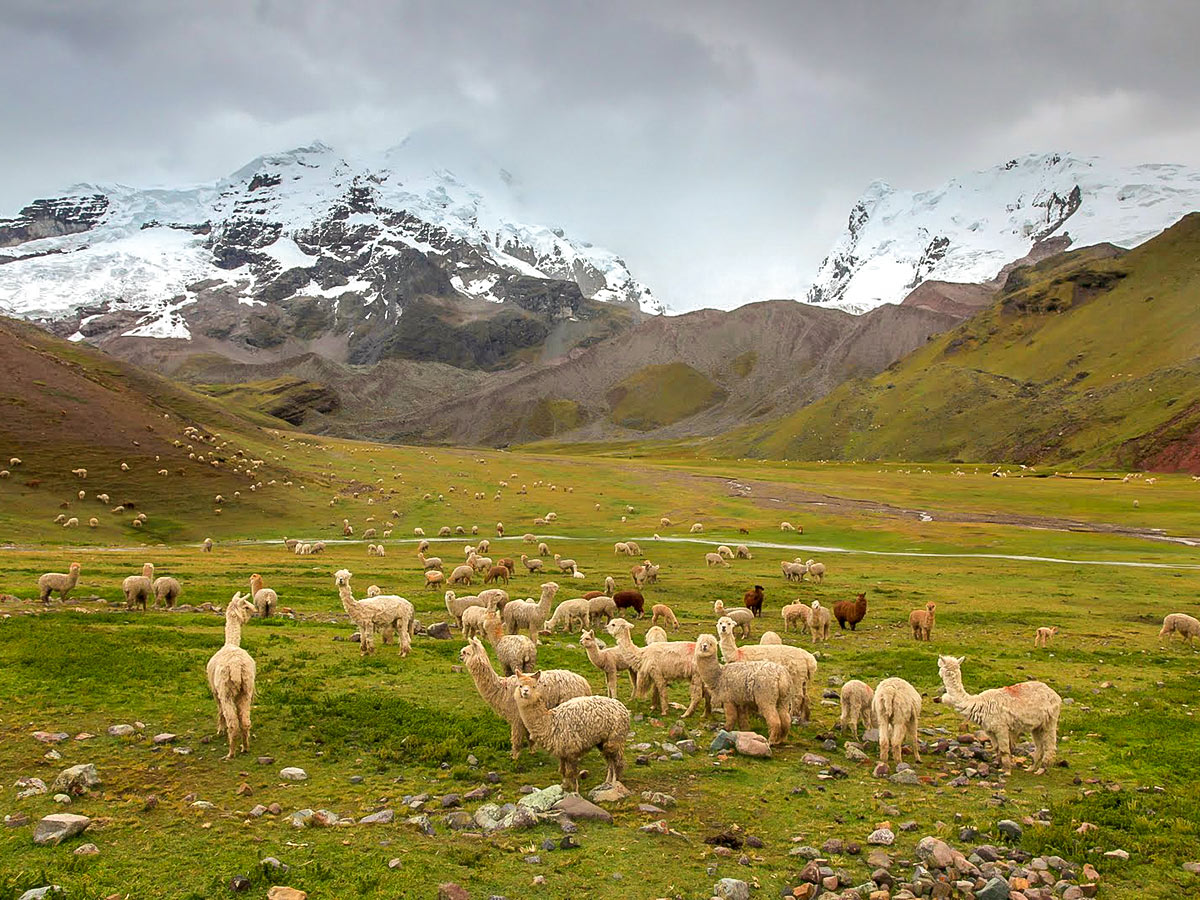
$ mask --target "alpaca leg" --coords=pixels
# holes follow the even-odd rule
[[[217,698],[219,713],[219,722],[218,735],[223,728],[227,736],[228,753],[224,759],[231,759],[235,753],[239,724],[238,710],[233,699],[222,692]]]
[[[656,686],[658,693],[660,712],[661,716],[666,716],[668,711],[667,686],[665,679],[661,676],[656,676]]]
[[[738,730],[750,730],[749,715],[749,707],[744,704],[738,704],[737,708]]]
[[[563,782],[563,789],[569,792],[577,792],[579,785],[579,772],[580,766],[577,758],[573,757],[564,761],[565,765],[565,770]]]
[[[607,696],[612,699],[617,699],[617,678],[616,669],[605,671]]]
[[[1010,745],[1010,737],[1007,728],[997,728],[995,732],[991,735],[995,744],[995,751],[997,758],[1005,772],[1011,772],[1012,766],[1012,761]]]
[[[792,721],[792,702],[789,696],[785,695],[777,698],[776,714],[780,721],[782,726],[782,733],[781,740],[786,740],[790,732]]]
[[[519,758],[521,748],[524,744],[523,727],[518,723],[510,723],[510,747],[511,756],[514,761]]]
[[[879,762],[888,763],[891,749],[890,733],[887,724],[883,723],[879,730]]]
[[[913,747],[913,752],[914,760],[919,763],[921,759],[919,751],[919,744],[918,729],[919,721],[918,716],[914,715],[909,723],[909,735],[911,739]]]
[[[399,632],[400,655],[405,658],[411,650],[411,641],[409,629],[407,623],[401,622]]]
[[[892,724],[891,743],[892,751],[895,762],[898,766],[902,759],[903,746],[906,729],[906,723],[898,721]]]
[[[730,731],[737,730],[737,711],[735,705],[727,701],[724,705],[724,714],[725,730]]]
[[[248,694],[240,698],[239,707],[239,717],[240,743],[242,752],[248,752],[251,727],[251,698]]]
[[[758,705],[759,713],[762,716],[767,727],[768,737],[768,742],[773,745],[781,743],[783,739],[784,729],[775,707],[768,703],[763,703]]]
[[[1033,737],[1037,750],[1035,761],[1035,770],[1040,772],[1052,765],[1056,756],[1057,734],[1057,717],[1051,719],[1040,728],[1033,731]]]

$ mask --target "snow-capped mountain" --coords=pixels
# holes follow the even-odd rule
[[[190,338],[199,305],[264,306],[302,301],[337,310],[348,299],[366,315],[396,320],[417,296],[460,297],[523,304],[538,282],[573,282],[586,299],[629,305],[648,313],[663,313],[665,308],[614,253],[564,236],[563,231],[529,223],[510,176],[499,168],[470,172],[473,181],[434,163],[428,142],[408,141],[372,160],[351,162],[320,142],[285,153],[261,157],[216,183],[174,190],[143,190],[120,185],[80,184],[56,199],[35,201],[13,219],[0,219],[0,314],[59,321],[79,317],[77,340],[120,325],[122,336]],[[566,306],[553,313],[571,315],[570,298],[563,295]]]
[[[1037,243],[1051,237],[1069,237],[1072,247],[1108,242],[1127,248],[1143,243],[1200,206],[1200,172],[1176,165],[1115,166],[1096,159],[1054,153],[1033,154],[953,180],[935,190],[922,192],[900,191],[881,181],[870,185],[851,211],[847,227],[821,265],[806,298],[811,303],[834,306],[857,314],[886,303],[897,303],[925,280],[977,283],[993,280],[1005,265],[1025,257]]]

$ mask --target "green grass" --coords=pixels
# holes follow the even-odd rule
[[[614,423],[639,431],[647,431],[683,420],[723,400],[725,391],[697,370],[683,363],[646,366],[609,390],[608,397],[611,408],[610,417]]]

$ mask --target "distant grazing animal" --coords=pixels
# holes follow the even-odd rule
[[[1035,635],[1035,647],[1047,647],[1051,639],[1059,630],[1057,626],[1047,627],[1043,626],[1038,628]]]
[[[761,616],[764,599],[764,588],[760,585],[755,585],[752,589],[745,592],[743,598],[743,605],[752,611],[756,617]]]
[[[484,583],[492,583],[502,581],[508,585],[510,578],[509,569],[503,565],[495,565],[490,568],[487,574],[484,578]]]
[[[644,597],[640,591],[631,589],[616,591],[612,596],[614,603],[618,610],[631,609],[635,609],[640,619],[644,614],[644,610],[645,602]]]
[[[38,580],[39,596],[42,603],[48,603],[52,592],[59,592],[61,600],[65,602],[71,590],[75,588],[79,578],[81,567],[78,562],[72,562],[69,567],[69,574],[55,573],[47,573],[40,576]]]
[[[858,741],[860,720],[869,729],[876,725],[872,705],[874,690],[861,680],[853,679],[844,684],[840,693],[840,702],[841,710],[839,724],[842,733],[852,732],[854,739]]]
[[[142,609],[146,610],[149,599],[153,594],[152,586],[153,576],[153,565],[145,562],[141,575],[128,576],[123,582],[122,587],[126,602],[126,607],[132,609],[140,605]]]
[[[791,631],[794,625],[800,633],[810,627],[812,609],[807,603],[799,600],[783,607],[781,611],[785,626],[785,632]]]
[[[1200,636],[1200,620],[1183,613],[1171,613],[1164,618],[1159,637],[1168,637],[1173,633],[1178,633],[1189,646],[1193,645],[1193,639]]]
[[[864,619],[867,611],[867,601],[865,593],[859,593],[854,601],[840,601],[834,604],[833,613],[843,631],[848,623],[852,631],[856,630],[856,625]]]
[[[729,564],[721,554],[713,552],[705,553],[705,560],[707,567],[723,567],[730,568]]]
[[[155,579],[152,584],[152,589],[155,596],[156,607],[160,602],[167,608],[173,608],[176,600],[181,593],[181,586],[175,578],[167,576],[162,576]]]
[[[674,613],[670,607],[664,604],[656,604],[652,606],[652,626],[657,625],[660,618],[671,625],[673,631],[679,631],[679,623]]]
[[[805,562],[808,576],[813,580],[819,582],[823,582],[823,578],[827,569],[824,564],[810,559]]]
[[[914,610],[910,613],[909,622],[913,638],[919,640],[930,641],[934,624],[936,603],[930,600],[923,609]]]
[[[912,741],[914,761],[920,762],[918,733],[921,697],[914,687],[903,679],[896,677],[885,678],[876,688],[872,701],[872,710],[879,732],[879,760],[885,764],[891,756],[897,765],[901,762],[902,746],[907,735]]]
[[[794,562],[785,560],[780,563],[782,573],[787,581],[798,582],[802,581],[804,576],[807,572],[807,567],[802,563]]]

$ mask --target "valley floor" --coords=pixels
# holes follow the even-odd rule
[[[263,897],[269,884],[291,884],[315,898],[433,896],[438,882],[459,881],[476,897],[708,897],[719,877],[742,878],[764,899],[796,885],[807,860],[791,851],[835,839],[863,844],[862,855],[830,854],[829,864],[859,886],[871,875],[866,837],[884,822],[896,830],[892,873],[903,881],[918,839],[933,834],[964,850],[1001,841],[1000,819],[1024,823],[1020,849],[1097,866],[1102,898],[1177,898],[1200,890],[1200,878],[1181,867],[1200,856],[1200,738],[1195,717],[1200,651],[1156,637],[1166,612],[1195,614],[1200,562],[1193,546],[1161,539],[1200,537],[1200,485],[1183,476],[1144,481],[989,476],[990,467],[786,464],[395,448],[289,435],[274,448],[291,481],[227,503],[220,517],[186,479],[147,480],[135,492],[150,516],[141,534],[107,517],[96,530],[52,526],[51,486],[0,503],[0,617],[0,813],[32,824],[0,829],[0,900],[41,884],[60,883],[72,897],[226,897],[237,874],[252,883],[245,896]],[[347,567],[358,597],[373,583],[410,598],[425,625],[446,619],[440,591],[424,591],[411,531],[463,525],[468,534],[435,541],[432,553],[459,562],[472,525],[492,541],[492,558],[530,553],[526,530],[580,563],[585,580],[559,576],[560,600],[602,586],[606,574],[628,587],[631,559],[613,554],[613,541],[635,539],[662,571],[646,602],[669,604],[680,618],[679,640],[714,631],[713,600],[735,605],[754,583],[766,587],[765,613],[753,629],[783,632],[780,607],[799,598],[827,606],[865,591],[870,607],[857,631],[834,629],[829,643],[784,635],[819,656],[813,718],[767,761],[708,752],[719,718],[659,716],[621,680],[619,695],[635,713],[625,782],[635,796],[610,808],[613,824],[579,822],[578,849],[542,849],[563,836],[554,824],[484,836],[448,828],[441,798],[489,785],[493,803],[516,801],[523,786],[557,784],[557,765],[544,751],[510,760],[507,726],[489,711],[458,664],[461,641],[417,637],[408,659],[389,646],[362,660],[331,575]],[[938,653],[961,655],[968,691],[1039,678],[1067,698],[1059,728],[1061,765],[1037,777],[1022,764],[1007,778],[936,750],[936,742],[963,734],[962,718],[939,702]],[[210,612],[126,611],[119,584],[145,560],[183,583],[182,604],[223,604],[257,571],[296,615],[249,622],[242,642],[259,666],[251,752],[226,763],[204,674],[205,661],[222,644],[222,618]],[[921,783],[900,785],[871,775],[875,761],[848,760],[830,690],[851,677],[874,683],[887,676],[905,677],[923,696]],[[52,778],[76,763],[95,763],[103,785],[63,808],[48,793],[18,798],[18,777]],[[538,664],[582,672],[599,693],[605,684],[571,634],[544,636]],[[93,819],[87,834],[52,848],[32,845],[32,826],[43,816],[66,809]],[[36,603],[36,577],[75,560],[84,572],[70,602]],[[293,828],[287,816],[305,808],[356,818],[393,808],[392,824]],[[362,530],[394,523],[384,558],[367,557],[365,540],[340,542],[343,517]],[[788,584],[778,562],[815,555],[829,567],[823,584]],[[931,600],[938,604],[932,642],[909,637],[908,613]],[[703,555],[720,544],[748,544],[755,557],[710,570]],[[279,544],[284,535],[328,542],[324,555],[296,558]],[[704,839],[724,832],[761,839],[723,856]],[[678,802],[663,812],[639,812],[642,791],[665,792]],[[508,591],[535,597],[542,578],[521,574]],[[1034,630],[1042,625],[1061,628],[1048,650],[1033,648]],[[695,739],[697,751],[672,760],[660,744]],[[603,778],[602,759],[589,754],[583,792]],[[119,476],[90,465],[89,491]],[[283,766],[302,766],[309,780],[283,781]],[[130,736],[109,736],[109,725],[142,723]],[[251,807],[274,803],[282,814],[250,816]],[[69,735],[54,745],[33,738],[40,731]],[[96,857],[73,854],[84,840],[98,845]],[[405,820],[424,812],[434,834]],[[263,867],[268,856],[287,864],[286,874]],[[803,527],[803,534],[780,532],[781,519]],[[551,510],[559,515],[550,526],[532,522]],[[216,541],[211,555],[197,547],[205,535]],[[669,833],[640,830],[661,818]],[[639,645],[649,618],[634,623]]]

